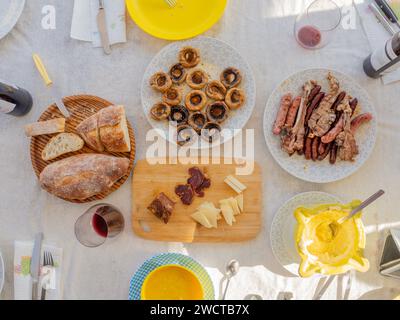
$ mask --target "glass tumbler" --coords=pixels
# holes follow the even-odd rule
[[[297,42],[303,47],[307,49],[319,49],[327,45],[332,39],[336,31],[340,24],[342,17],[341,9],[333,0],[314,0],[306,9],[306,10],[297,17],[294,27],[294,32]]]
[[[78,241],[83,245],[89,247],[97,247],[104,243],[106,239],[116,237],[124,228],[124,218],[121,212],[114,206],[107,204],[97,204],[90,208],[78,218],[75,224],[75,234]]]

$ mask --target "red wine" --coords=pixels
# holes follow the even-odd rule
[[[0,81],[0,112],[8,114],[15,116],[22,116],[26,114],[31,110],[32,104],[32,98],[28,91],[17,86]]]
[[[104,218],[98,214],[94,214],[92,218],[92,225],[97,234],[102,237],[107,237],[108,233],[108,227],[106,222]]]
[[[315,47],[320,44],[321,40],[321,32],[316,28],[312,26],[308,25],[301,27],[298,32],[297,37],[299,42],[306,47],[310,48],[311,47]]]

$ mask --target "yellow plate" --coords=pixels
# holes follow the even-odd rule
[[[156,37],[169,40],[180,40],[190,38],[198,35],[204,32],[213,26],[222,16],[228,0],[177,0],[177,6],[173,8],[169,7],[164,0],[126,0],[128,10],[131,17],[142,30]]]
[[[198,278],[191,270],[179,265],[164,265],[153,270],[146,278],[143,283],[141,291],[141,300],[204,300],[204,294],[202,286]]]

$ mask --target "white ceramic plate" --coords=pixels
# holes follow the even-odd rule
[[[323,192],[305,192],[297,195],[285,202],[275,215],[271,227],[270,238],[272,250],[274,255],[277,260],[286,270],[295,275],[298,276],[298,270],[300,261],[300,257],[296,249],[295,244],[294,235],[297,221],[294,216],[295,209],[301,206],[306,207],[312,207],[316,205],[334,203],[342,202],[337,197]]]
[[[265,139],[271,154],[281,167],[289,173],[298,178],[307,181],[317,183],[326,183],[340,180],[350,175],[360,168],[368,158],[373,150],[376,138],[377,126],[377,117],[375,109],[367,93],[355,80],[340,72],[326,69],[309,69],[297,73],[291,76],[283,82],[274,90],[269,99],[265,109],[263,123]],[[322,86],[325,93],[328,89],[328,85],[326,77],[329,70],[338,79],[342,89],[359,100],[361,113],[370,112],[373,116],[373,120],[359,128],[356,133],[356,138],[359,149],[359,153],[354,162],[342,161],[338,160],[335,165],[331,165],[328,160],[329,156],[323,161],[307,161],[304,157],[296,154],[290,157],[286,152],[281,149],[281,143],[280,138],[272,134],[272,129],[279,106],[281,97],[290,91],[294,96],[300,94],[302,85],[307,81],[311,79],[317,80]]]
[[[4,284],[5,271],[4,268],[4,263],[1,252],[0,253],[0,294],[1,294]]]
[[[172,43],[163,48],[152,60],[146,70],[143,79],[141,91],[142,106],[147,119],[154,128],[161,129],[167,136],[168,130],[168,121],[156,121],[150,117],[150,110],[155,103],[161,101],[161,94],[150,87],[149,82],[152,75],[161,70],[168,72],[170,67],[174,64],[178,62],[178,55],[181,48],[185,46],[191,46],[200,50],[201,62],[197,67],[201,68],[207,72],[211,79],[219,79],[221,72],[228,67],[236,67],[242,72],[243,78],[241,83],[238,87],[244,90],[246,94],[246,102],[239,110],[231,111],[226,121],[221,124],[222,129],[241,129],[244,127],[251,115],[255,105],[256,93],[256,89],[254,77],[249,65],[241,55],[232,47],[226,43],[216,39],[207,37],[200,37],[190,40]],[[176,143],[174,137],[168,137],[170,142]],[[229,140],[227,139],[221,139],[220,144]],[[188,89],[184,94],[188,92]]]
[[[25,0],[1,0],[0,3],[0,40],[11,31],[17,22],[23,10],[25,4]]]

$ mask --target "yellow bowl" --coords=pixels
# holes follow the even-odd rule
[[[168,7],[165,0],[126,0],[128,11],[131,17],[140,28],[146,32],[156,37],[168,40],[180,40],[194,37],[204,32],[213,26],[222,16],[228,0],[177,0],[177,6],[173,8]]]
[[[295,237],[297,250],[301,258],[301,262],[299,268],[299,274],[303,277],[308,277],[316,273],[320,273],[326,275],[332,275],[341,274],[353,269],[363,273],[369,270],[369,263],[363,254],[366,241],[364,227],[361,220],[361,213],[339,225],[336,221],[346,216],[362,202],[354,201],[346,205],[342,204],[330,204],[318,205],[312,208],[300,207],[296,209],[294,214],[298,224],[296,230]]]
[[[141,291],[141,300],[204,300],[204,294],[202,286],[196,275],[190,270],[179,265],[164,265],[152,271],[146,278],[143,283]]]

